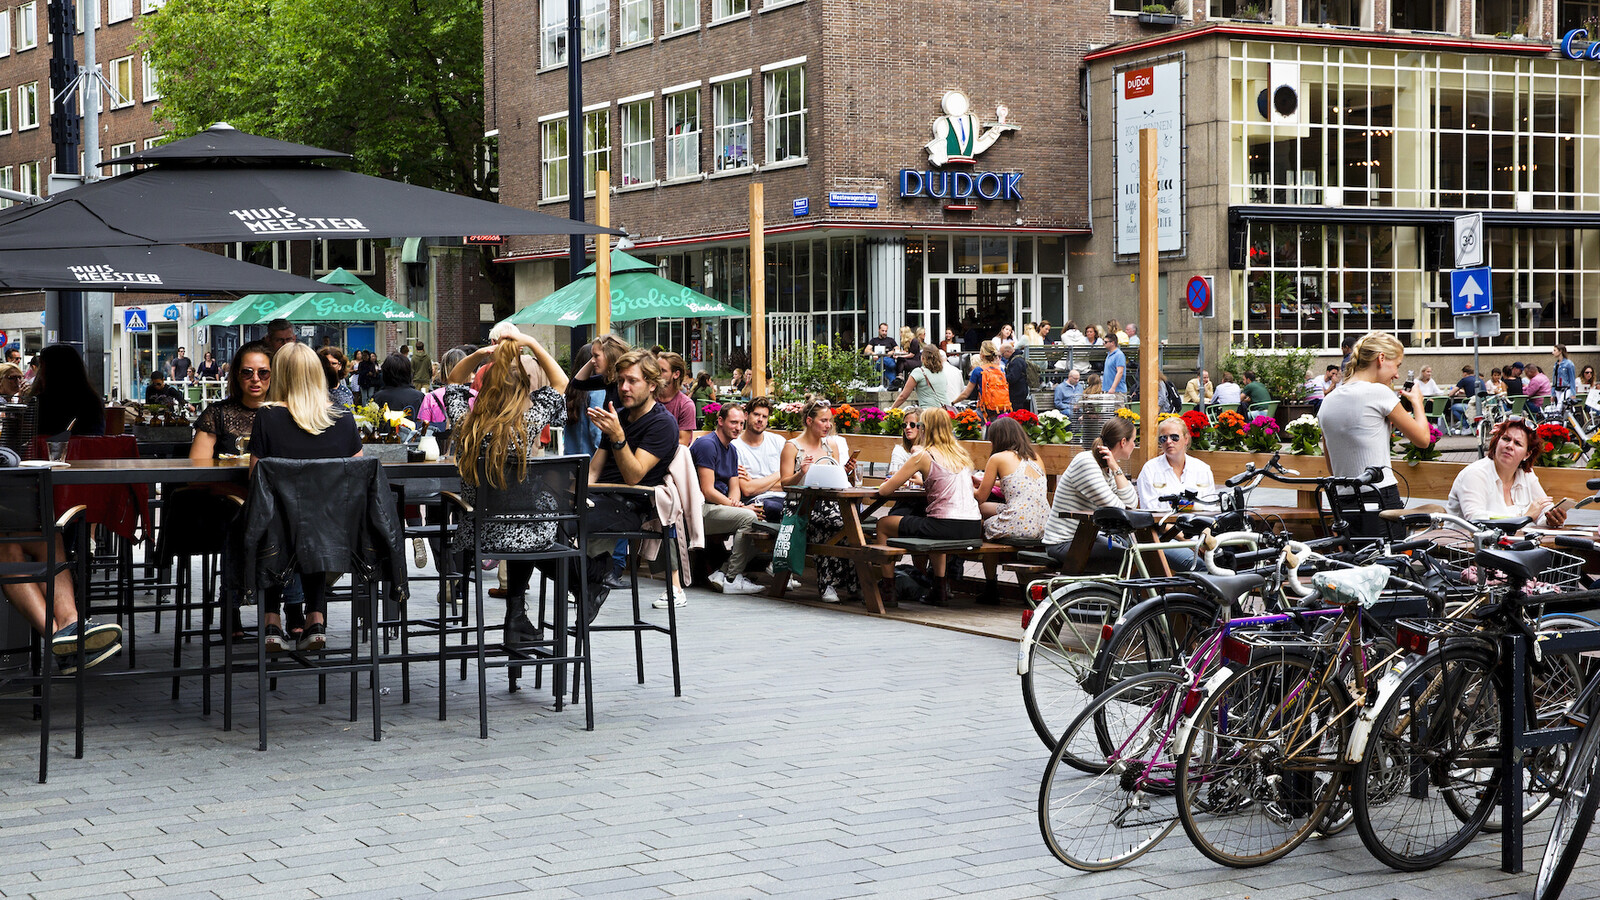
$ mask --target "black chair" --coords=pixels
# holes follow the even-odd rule
[[[530,562],[553,573],[558,597],[549,639],[545,639],[542,614],[540,640],[511,642],[503,632],[503,626],[486,624],[484,578],[475,578],[473,624],[467,628],[471,644],[469,651],[477,661],[480,738],[488,738],[487,675],[489,668],[508,668],[511,691],[517,691],[517,679],[523,667],[551,668],[556,709],[564,707],[566,667],[573,666],[574,692],[581,668],[587,730],[594,730],[589,626],[580,613],[575,624],[576,645],[568,652],[567,596],[571,569],[582,570],[588,551],[588,456],[575,455],[529,459],[520,479],[515,462],[506,466],[503,489],[492,486],[480,469],[473,506],[452,493],[445,496],[472,519],[473,544],[465,568],[478,572],[483,558]],[[552,543],[540,550],[519,550],[498,546],[487,535],[498,525],[549,527]],[[571,587],[582,608],[587,588],[583,579]],[[500,629],[502,641],[492,645],[487,634]],[[446,652],[460,657],[462,651],[452,645]],[[445,635],[441,635],[441,649],[445,648]]]
[[[71,560],[56,557],[56,539],[74,529],[80,549],[86,540],[83,506],[75,506],[56,518],[50,469],[0,469],[0,544],[43,543],[46,548],[45,560],[0,563],[0,585],[42,584],[47,624],[54,621],[56,597],[55,580],[60,573],[73,570],[80,597],[86,578],[82,551]],[[59,677],[54,670],[55,661],[41,637],[30,628],[20,636],[27,643],[0,649],[0,654],[15,658],[26,652],[26,665],[19,658],[9,671],[0,671],[1,703],[32,706],[40,723],[39,783],[47,781],[52,707],[52,683]],[[75,758],[83,758],[85,671],[82,641],[75,676]],[[11,687],[32,687],[31,693],[21,695],[10,694]],[[80,604],[79,619],[87,618]]]
[[[230,546],[244,502],[240,496],[212,491],[210,486],[175,487],[167,491],[161,502],[152,501],[152,510],[160,510],[153,551],[146,555],[146,566],[158,572],[172,568],[173,616],[173,639],[171,699],[178,700],[182,675],[199,674],[202,678],[202,714],[210,716],[212,676],[225,670],[223,664],[213,664],[214,647],[225,643],[232,645],[233,617],[220,610],[233,610],[232,604],[218,604],[220,574],[233,564]],[[197,670],[183,667],[184,647],[195,638],[200,638],[201,662]],[[196,599],[194,569],[197,561],[200,569],[200,596]],[[225,711],[225,730],[231,730],[231,707]],[[200,626],[194,626],[194,612],[200,612]],[[158,608],[156,622],[159,631],[160,613]]]
[[[437,661],[440,688],[438,717],[442,722],[447,716],[447,663],[452,654],[446,652],[446,643],[454,636],[466,645],[469,617],[455,594],[466,578],[460,556],[451,549],[457,529],[458,507],[447,500],[459,487],[459,479],[412,479],[391,484],[401,519],[403,541],[426,540],[433,549],[436,574],[428,575],[412,572],[409,577],[412,583],[436,584],[437,611],[426,615],[414,601],[397,609],[385,608],[383,626],[385,662],[400,662],[402,674],[402,704],[411,702],[411,663]],[[425,522],[413,524],[404,518],[404,507],[415,505],[427,513]],[[438,651],[419,649],[413,641],[437,640]],[[459,655],[462,680],[466,678],[466,657]],[[398,653],[392,650],[396,638],[399,644]]]
[[[269,513],[279,520],[286,545],[280,552],[293,555],[301,524],[341,536],[351,548],[367,543],[386,558],[399,544],[399,522],[393,515],[390,489],[380,461],[376,457],[321,460],[260,459],[255,466],[250,497],[244,515],[246,536],[255,528],[270,525]],[[267,698],[269,680],[298,675],[319,676],[319,702],[324,701],[327,675],[350,675],[350,721],[358,719],[359,682],[363,673],[367,678],[372,707],[374,741],[382,740],[380,640],[362,641],[362,624],[374,625],[382,620],[379,587],[385,576],[383,565],[368,571],[352,571],[352,609],[348,647],[330,645],[313,652],[289,651],[269,657],[265,648],[266,627],[256,629],[259,749],[267,750]],[[337,497],[318,498],[315,515],[285,515],[284,499],[313,497],[331,478],[342,487]],[[233,667],[230,644],[225,701],[231,705]],[[246,540],[244,555],[261,572],[262,561]],[[273,499],[276,509],[256,508],[265,496]],[[349,569],[358,569],[352,556]]]
[[[683,561],[678,559],[676,525],[668,523],[659,531],[642,529],[634,531],[591,532],[591,541],[610,539],[629,541],[628,565],[631,576],[632,622],[626,624],[590,625],[587,632],[629,632],[634,634],[637,682],[642,685],[645,680],[643,637],[644,633],[659,633],[668,635],[675,696],[681,696],[681,678],[676,617],[676,595],[680,588],[675,574]],[[641,546],[644,541],[661,541],[666,579],[668,624],[664,626],[643,619],[639,587],[639,563]],[[631,495],[637,503],[654,504],[655,488],[606,485],[590,489],[592,493]]]

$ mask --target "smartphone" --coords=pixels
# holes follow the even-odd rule
[[[862,451],[858,449],[852,450],[849,457],[851,461],[857,461]]]
[[[1577,505],[1577,501],[1570,497],[1566,497],[1559,500],[1554,504],[1552,508],[1564,512],[1569,511]]]
[[[1415,381],[1406,381],[1403,386],[1403,390],[1407,391],[1411,391],[1415,385]]]

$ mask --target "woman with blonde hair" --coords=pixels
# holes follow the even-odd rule
[[[443,406],[456,450],[464,502],[475,505],[481,479],[497,489],[505,487],[507,469],[514,466],[517,480],[525,477],[527,460],[541,455],[540,435],[546,426],[565,420],[568,378],[552,355],[534,338],[507,324],[491,332],[491,344],[461,358],[449,371]],[[526,594],[534,566],[532,561],[506,561],[506,613],[504,632],[506,642],[521,643],[539,639],[539,632],[526,617]],[[553,523],[521,525],[496,523],[480,539],[485,554],[492,556],[495,549],[519,553],[543,551],[556,537]],[[454,550],[460,553],[473,544],[473,524],[468,518],[456,531]],[[533,354],[531,360],[521,355],[525,348]],[[467,382],[477,382],[476,397]]]
[[[1112,318],[1105,323],[1105,337],[1115,336],[1120,346],[1127,345],[1128,337],[1125,332],[1122,324],[1118,319]]]
[[[973,367],[968,384],[951,403],[958,403],[972,397],[977,400],[978,406],[986,421],[1000,414],[1011,411],[1010,391],[1004,370],[1000,365],[997,345],[992,341],[984,341],[980,346],[978,364]]]
[[[337,459],[361,455],[362,446],[353,415],[330,404],[326,374],[321,358],[308,345],[292,343],[283,345],[272,357],[272,380],[267,402],[255,412],[250,441],[251,469],[263,458],[308,459]],[[326,647],[326,573],[297,572],[304,593],[305,628],[294,644],[302,651],[317,651]],[[282,652],[292,645],[280,622],[284,591],[270,588],[263,594],[263,639],[269,652]]]
[[[803,485],[812,466],[841,464],[851,484],[859,484],[857,464],[843,438],[831,435],[834,415],[831,405],[825,399],[810,399],[802,409],[802,431],[784,445],[780,465],[781,485]],[[815,560],[818,576],[818,587],[822,602],[839,603],[842,593],[846,596],[859,595],[859,583],[853,563],[845,559],[822,557]],[[836,501],[813,502],[808,522],[808,541],[825,541],[844,527],[842,512]],[[799,511],[799,499],[791,494],[784,502],[784,515]]]
[[[1042,337],[1039,332],[1037,327],[1034,323],[1030,322],[1023,325],[1023,334],[1020,343],[1025,346],[1042,346],[1044,342]]]
[[[1340,388],[1325,398],[1318,412],[1330,474],[1350,479],[1361,476],[1369,467],[1377,467],[1383,473],[1376,485],[1376,499],[1381,510],[1404,507],[1391,464],[1391,433],[1396,428],[1417,447],[1429,445],[1430,431],[1420,390],[1415,387],[1397,392],[1391,383],[1397,378],[1405,352],[1403,344],[1392,335],[1373,331],[1355,342]],[[1374,537],[1398,532],[1379,520],[1375,511],[1367,509],[1366,499],[1373,496],[1371,490],[1353,494],[1339,494],[1339,499],[1351,501],[1346,513],[1356,534]]]
[[[929,409],[922,413],[916,453],[877,488],[879,495],[887,498],[916,475],[922,475],[927,494],[927,515],[890,515],[878,520],[878,534],[880,541],[900,536],[945,540],[983,540],[983,528],[981,514],[972,490],[973,472],[971,457],[954,435],[949,416],[943,409]],[[944,553],[931,554],[934,583],[933,593],[924,601],[935,606],[948,605],[949,588],[946,573],[947,559]],[[892,597],[894,593],[894,566],[886,562],[879,584],[880,593]]]

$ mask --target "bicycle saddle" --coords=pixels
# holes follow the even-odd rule
[[[1216,516],[1191,514],[1177,516],[1170,524],[1180,533],[1191,537],[1196,536],[1208,529],[1214,529],[1218,520]]]
[[[1241,598],[1252,590],[1265,584],[1267,580],[1265,576],[1255,573],[1225,575],[1197,572],[1177,573],[1201,587],[1205,592],[1223,603],[1231,606],[1236,605]]]
[[[1524,581],[1533,580],[1537,574],[1548,568],[1551,562],[1551,552],[1543,547],[1524,550],[1515,550],[1496,548],[1490,548],[1477,552],[1476,561],[1480,567],[1501,572],[1515,580]]]
[[[1097,509],[1093,515],[1093,521],[1101,531],[1116,534],[1130,534],[1135,530],[1153,527],[1155,518],[1152,513],[1139,510],[1130,510],[1112,507]]]
[[[1492,528],[1507,534],[1516,533],[1535,521],[1529,517],[1524,516],[1519,517],[1500,519],[1474,520],[1474,524],[1487,528]]]

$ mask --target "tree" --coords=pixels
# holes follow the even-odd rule
[[[171,0],[158,14],[144,17],[144,45],[161,77],[162,98],[154,116],[169,123],[174,137],[190,136],[221,120],[255,134],[351,153],[356,171],[492,201],[496,174],[485,169],[482,0]],[[484,270],[509,305],[510,274],[489,263],[486,251]]]

